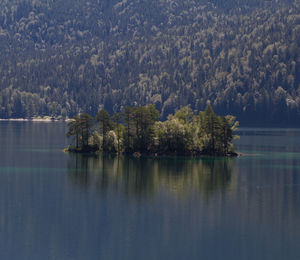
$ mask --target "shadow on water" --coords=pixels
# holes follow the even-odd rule
[[[111,156],[105,155],[95,156],[79,154],[70,154],[68,161],[68,175],[71,182],[83,189],[95,188],[103,193],[109,190],[120,191],[129,196],[134,196],[139,197],[150,196],[158,192],[163,191],[173,192],[177,195],[183,195],[195,190],[203,194],[208,197],[216,191],[224,191],[230,186],[231,180],[231,174],[235,158],[203,158],[199,159],[175,158],[138,158],[122,156]]]

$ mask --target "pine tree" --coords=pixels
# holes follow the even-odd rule
[[[96,120],[99,124],[99,128],[102,135],[102,150],[105,151],[107,150],[106,141],[107,136],[106,136],[108,132],[112,129],[112,122],[111,122],[109,113],[106,110],[102,109],[97,113],[96,118]]]
[[[120,152],[120,146],[121,130],[121,117],[120,113],[117,113],[117,112],[113,115],[112,120],[115,126],[113,127],[116,129],[117,137],[118,148],[117,149],[119,154]]]
[[[125,153],[129,153],[132,151],[131,138],[131,134],[132,116],[132,108],[131,108],[128,106],[126,106],[121,116],[122,116],[122,121],[124,122],[125,128],[126,129],[124,133],[124,145]]]

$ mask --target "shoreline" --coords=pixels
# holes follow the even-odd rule
[[[69,118],[61,119],[63,118],[55,118],[47,117],[45,118],[8,118],[6,119],[0,118],[0,121],[4,121],[19,122],[48,122],[46,123],[53,122],[68,122],[72,120]]]
[[[231,152],[225,155],[215,154],[201,154],[187,155],[189,154],[184,155],[166,154],[152,153],[146,154],[142,154],[138,152],[130,153],[119,153],[104,152],[96,149],[96,147],[91,147],[88,149],[82,150],[74,148],[67,147],[63,149],[63,152],[73,154],[83,154],[88,155],[99,156],[100,154],[105,155],[120,156],[127,156],[138,159],[141,158],[149,157],[154,158],[164,158],[168,157],[173,158],[237,158],[241,157],[246,156],[246,154],[239,152]]]

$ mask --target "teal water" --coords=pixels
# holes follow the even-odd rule
[[[64,134],[67,128],[64,123],[18,122],[0,122],[0,259],[174,259],[300,259],[300,129],[258,129],[244,128],[239,131],[241,138],[236,141],[237,150],[246,154],[244,157],[231,159],[213,158],[192,159],[184,158],[141,158],[143,159],[71,155],[61,152],[67,143]]]

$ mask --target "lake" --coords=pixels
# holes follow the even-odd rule
[[[239,158],[141,158],[89,156],[67,154],[61,151],[68,143],[65,137],[66,124],[57,122],[48,123],[40,122],[9,122],[1,121],[0,129],[0,259],[130,259],[206,259],[257,259],[300,259],[300,129],[283,129],[243,128],[239,130],[240,140],[235,141],[237,150],[246,155]]]

